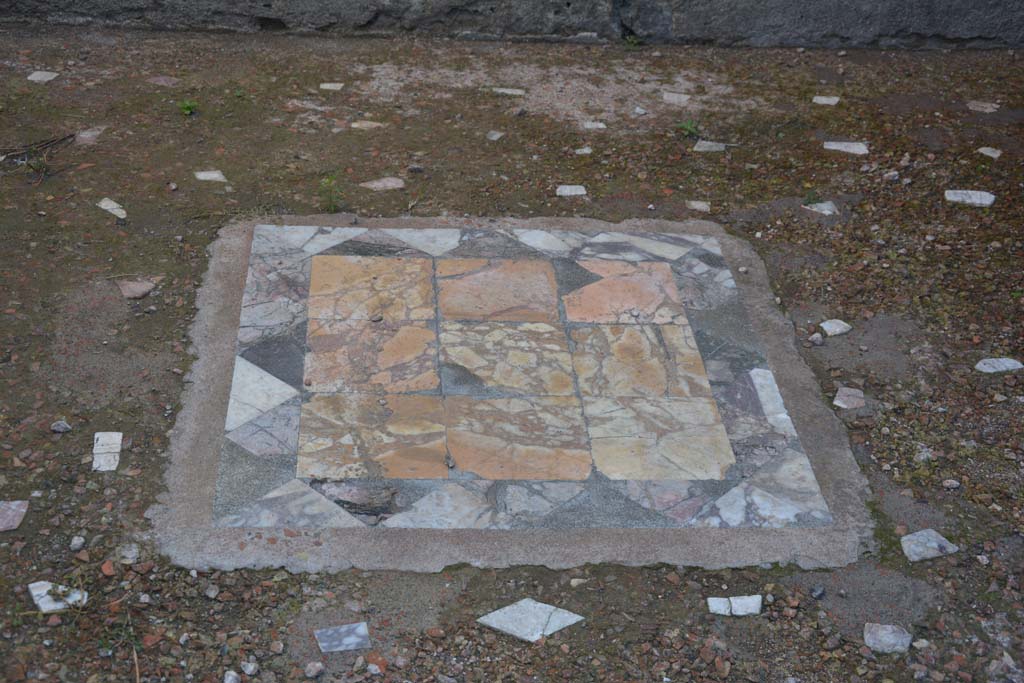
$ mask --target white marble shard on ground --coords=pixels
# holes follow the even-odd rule
[[[866,645],[873,651],[886,654],[905,652],[909,649],[912,639],[912,635],[900,626],[872,623],[865,623],[863,637]]]
[[[524,89],[504,87],[492,87],[491,91],[496,94],[510,96],[523,96],[527,93]]]
[[[944,194],[946,200],[952,203],[959,203],[979,207],[989,207],[995,202],[995,195],[985,191],[969,190],[946,190]]]
[[[123,439],[123,434],[119,432],[96,432],[94,436],[92,471],[115,471],[119,463],[119,456]]]
[[[10,501],[4,500],[0,502],[0,532],[8,531],[17,529],[20,525],[27,512],[29,503],[27,500],[18,500]]]
[[[58,72],[44,71],[34,71],[27,77],[29,81],[37,83],[46,83],[58,77],[59,73]]]
[[[582,616],[545,603],[527,598],[485,615],[477,620],[481,624],[529,642],[535,642],[560,630],[584,620]]]
[[[977,371],[985,373],[996,373],[1014,371],[1024,368],[1024,364],[1015,359],[1007,357],[1001,357],[997,358],[986,358],[981,360],[974,366]]]
[[[321,652],[325,653],[367,649],[371,646],[368,631],[368,626],[366,622],[357,622],[316,630],[314,634]]]
[[[689,103],[691,96],[687,94],[667,91],[663,91],[662,98],[665,103],[676,105],[685,105]]]
[[[349,127],[356,130],[370,130],[382,128],[386,125],[380,122],[368,120],[358,120],[352,123],[351,123]]]
[[[504,137],[505,133],[501,132],[502,131],[490,130],[486,135],[487,140],[494,142],[499,140]]]
[[[104,198],[99,202],[98,202],[96,206],[112,214],[121,219],[125,219],[127,216],[125,209],[117,202],[109,198]]]
[[[1002,150],[992,147],[984,146],[977,149],[976,151],[981,154],[989,157],[993,159],[998,159],[1002,154]]]
[[[762,607],[762,595],[747,595],[745,596],[735,596],[723,598],[711,597],[706,598],[709,613],[724,616],[751,616],[760,614]]]
[[[703,140],[699,140],[691,150],[695,152],[702,153],[725,152],[726,148],[725,143]]]
[[[31,596],[40,612],[45,613],[59,612],[74,606],[85,606],[88,596],[87,592],[55,584],[48,581],[37,581],[28,585]]]
[[[385,191],[402,189],[406,186],[402,179],[395,177],[385,177],[378,179],[361,183],[360,187],[374,191]]]
[[[592,148],[588,146],[583,146],[585,147],[578,148],[574,150],[575,155],[583,156],[584,155],[589,155],[593,152]]]
[[[561,197],[568,197],[585,196],[587,192],[585,187],[581,185],[559,185],[556,190],[556,196]]]
[[[849,410],[856,410],[865,407],[866,403],[864,396],[863,391],[850,387],[840,387],[837,392],[833,400],[833,405],[839,408]]]
[[[868,146],[862,142],[827,141],[823,143],[825,149],[831,151],[837,151],[857,155],[865,155],[869,153]]]
[[[582,127],[586,130],[602,130],[607,128],[606,123],[599,121],[587,121],[582,124]]]
[[[803,205],[804,208],[813,212],[828,216],[837,215],[839,211],[836,205],[831,201],[824,202],[806,205]]]
[[[982,113],[995,113],[1000,107],[999,103],[995,103],[980,101],[968,101],[966,106],[971,110]]]
[[[686,208],[705,213],[710,213],[711,209],[711,206],[709,202],[698,200],[686,200],[685,203]]]
[[[830,319],[820,323],[819,327],[825,332],[827,336],[831,337],[843,335],[848,333],[853,329],[851,325],[840,319]]]
[[[840,100],[839,96],[814,96],[812,100],[814,104],[826,106],[833,106],[837,105]]]
[[[335,82],[324,82],[319,84],[319,89],[329,91],[339,91],[343,89],[345,83]]]
[[[198,171],[194,173],[195,178],[200,181],[217,182],[227,183],[227,179],[221,171],[217,170],[210,170],[206,171]]]
[[[959,547],[946,539],[933,529],[925,529],[903,536],[900,540],[902,549],[907,558],[912,562],[931,559],[959,552]]]

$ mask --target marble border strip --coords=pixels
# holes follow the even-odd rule
[[[796,351],[791,326],[775,307],[762,263],[746,243],[727,236],[719,225],[706,221],[671,222],[638,220],[615,225],[584,219],[357,219],[352,216],[338,215],[279,221],[283,224],[392,229],[432,227],[483,230],[556,230],[598,232],[648,232],[705,235],[719,239],[722,260],[742,276],[735,282],[739,295],[733,305],[749,319],[749,326],[763,343],[764,353],[799,439],[810,447],[808,458],[833,519],[831,524],[814,528],[526,529],[388,529],[329,524],[322,528],[260,527],[216,528],[213,524],[213,495],[219,438],[223,430],[234,355],[234,342],[254,224],[238,222],[224,229],[212,248],[210,268],[199,295],[199,313],[191,332],[197,358],[171,440],[168,491],[149,512],[162,550],[180,564],[205,567],[282,566],[298,570],[328,570],[352,567],[436,571],[459,561],[481,566],[536,564],[560,567],[596,562],[633,564],[668,563],[713,567],[772,562],[795,562],[805,567],[836,566],[853,561],[871,540],[871,522],[864,506],[866,482],[853,461],[842,425],[823,401],[814,378]],[[748,384],[761,401],[773,393],[757,384],[756,373]],[[296,487],[277,493],[280,498],[307,496],[307,490]]]

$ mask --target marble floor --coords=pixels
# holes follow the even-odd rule
[[[384,527],[466,529],[710,527],[810,527],[830,524],[831,517],[756,335],[748,322],[732,276],[714,237],[646,233],[593,233],[536,230],[378,229],[259,225],[254,230],[214,505],[217,525],[241,527]]]

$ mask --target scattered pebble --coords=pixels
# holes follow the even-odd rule
[[[62,611],[74,606],[84,606],[88,598],[87,592],[52,583],[48,581],[37,581],[28,585],[29,592],[39,611],[43,613],[49,613]]]
[[[830,319],[822,322],[818,325],[827,336],[831,337],[843,335],[848,333],[853,329],[851,325],[840,319]]]
[[[828,216],[837,215],[839,211],[836,205],[831,201],[805,205],[801,207],[817,213]]]
[[[15,500],[13,501],[0,501],[0,532],[9,531],[17,529],[20,525],[27,512],[29,503],[27,500]]]
[[[145,298],[155,287],[155,283],[147,280],[117,280],[116,283],[121,293],[125,298],[134,300]]]
[[[815,346],[822,346],[824,343],[824,338],[822,334],[818,332],[816,332],[809,336],[808,341]]]
[[[259,665],[257,662],[247,661],[239,663],[243,673],[244,673],[248,676],[254,676],[258,673],[259,669]]]
[[[44,71],[34,71],[27,77],[29,81],[37,83],[46,83],[60,76],[58,72]]]
[[[698,140],[692,149],[693,152],[703,153],[710,152],[723,152],[727,149],[725,143],[702,140]]]
[[[367,622],[357,622],[316,630],[314,634],[320,650],[325,653],[370,648],[370,643]]]
[[[386,177],[362,183],[360,183],[360,187],[376,191],[383,191],[403,189],[405,185],[404,181],[400,178],[394,177]]]
[[[66,433],[72,431],[71,425],[64,420],[59,420],[52,423],[50,427],[51,432],[56,433]]]
[[[911,634],[901,627],[896,625],[888,625],[873,623],[866,623],[864,627],[863,636],[865,644],[873,651],[886,654],[906,652],[909,648],[912,640]]]
[[[133,543],[127,543],[118,546],[117,551],[118,560],[121,564],[130,565],[135,564],[139,561],[140,555],[140,550],[137,544]]]
[[[850,387],[840,387],[837,392],[833,400],[833,405],[839,408],[849,410],[856,410],[865,407],[866,403],[863,391]]]
[[[990,147],[984,146],[986,147],[979,147],[976,151],[981,154],[989,157],[993,159],[998,159],[1002,154],[1002,150],[996,148]]]
[[[975,370],[984,373],[997,373],[1015,371],[1024,368],[1024,364],[1012,358],[1006,357],[996,357],[992,358],[985,358],[978,362],[974,367]]]
[[[574,150],[575,155],[590,155],[593,151],[591,147],[585,146]]]
[[[637,105],[634,109],[634,115],[639,116],[644,116],[648,114],[647,110]]]
[[[587,121],[582,124],[583,128],[587,130],[602,130],[607,128],[606,123],[599,121]]]
[[[527,598],[487,614],[477,620],[481,624],[529,642],[536,642],[545,637],[583,620],[582,616],[554,606]]]
[[[665,103],[676,105],[685,105],[689,103],[691,96],[687,94],[667,91],[663,91],[662,98]]]
[[[223,683],[241,683],[241,679],[240,675],[236,672],[232,670],[229,670],[225,672],[223,679]]]
[[[319,84],[319,89],[329,91],[338,91],[343,90],[344,84],[339,82],[324,82]]]
[[[319,662],[309,662],[304,669],[304,675],[309,679],[315,679],[322,675],[324,671],[324,665]]]
[[[523,96],[527,93],[525,90],[516,88],[496,87],[492,87],[491,91],[496,94],[511,96]]]
[[[351,123],[350,128],[357,130],[369,130],[382,128],[386,125],[380,122],[369,120],[358,120]]]
[[[99,136],[106,130],[108,126],[102,125],[83,130],[78,132],[75,137],[75,144],[89,146],[95,144]]]
[[[584,196],[587,194],[585,186],[580,185],[559,185],[556,190],[556,196],[561,197],[569,197]]]
[[[495,130],[491,130],[486,134],[486,138],[490,141],[497,141],[504,137],[505,133]]]
[[[948,490],[954,490],[960,488],[961,484],[958,480],[954,479],[946,479],[942,481],[942,486]]]
[[[960,203],[972,206],[983,207],[991,206],[995,200],[995,196],[989,192],[972,190],[946,190],[944,195],[946,200],[953,203]]]
[[[711,206],[709,202],[698,200],[686,200],[685,203],[686,208],[705,213],[710,213],[711,209]]]
[[[838,104],[841,99],[837,96],[814,96],[811,101],[815,104],[827,106],[834,106]]]
[[[93,456],[92,467],[93,471],[111,471],[116,470],[119,463],[119,455],[122,444],[123,435],[119,432],[96,432],[94,436]]]
[[[78,552],[85,546],[86,540],[85,538],[79,535],[75,535],[71,540],[69,544],[69,549],[73,552]]]
[[[218,170],[210,170],[208,171],[198,171],[194,173],[195,178],[200,181],[219,182],[225,183],[228,182],[226,178],[222,172]]]
[[[972,111],[984,113],[995,113],[1000,107],[999,103],[995,103],[980,101],[968,101],[966,106]]]
[[[901,537],[900,542],[904,553],[910,562],[915,562],[951,554],[958,552],[959,548],[932,529],[925,529]]]
[[[832,151],[837,151],[857,155],[865,155],[869,153],[868,147],[865,143],[859,142],[826,141],[824,144],[824,149]]]
[[[109,198],[104,198],[96,204],[100,208],[114,215],[118,218],[123,219],[127,218],[127,214],[124,208],[120,204]]]

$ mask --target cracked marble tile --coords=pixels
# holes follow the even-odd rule
[[[567,319],[574,322],[607,323],[648,323],[663,324],[686,320],[670,265],[662,262],[634,262],[582,260],[577,263],[602,279],[570,292],[562,297]]]
[[[322,319],[373,319],[380,317],[386,320],[429,320],[435,317],[432,280],[433,266],[431,259],[340,255],[319,255],[312,258],[308,307],[308,317]]]
[[[680,524],[684,524],[695,518],[713,497],[694,482],[686,481],[626,481],[618,482],[624,495],[647,509],[658,513]]]
[[[700,353],[689,324],[681,323],[674,325],[603,325],[575,327],[569,331],[574,344],[572,355],[581,394],[587,396],[673,396],[711,398],[711,390]]]
[[[513,325],[506,323],[443,322],[440,331],[440,362],[445,394],[491,395],[498,393],[537,395],[572,395],[574,391],[571,360],[565,333],[561,328],[544,323],[525,323]]]
[[[523,516],[534,517],[546,515],[558,507],[579,495],[584,489],[584,482],[518,482],[505,485],[498,495],[498,509],[518,518]]]
[[[585,243],[588,238],[586,234],[563,231],[552,231],[529,229],[518,229],[513,231],[517,239],[527,246],[550,255],[559,256],[568,256],[571,252]]]
[[[299,426],[300,398],[295,397],[228,432],[226,437],[254,455],[267,456],[286,454],[292,455],[296,452]]]
[[[591,468],[591,459],[587,444],[585,428],[578,400],[570,396],[484,399],[457,396],[445,398],[446,419],[448,426],[448,449],[459,472],[474,474],[484,479],[579,480],[587,478]]]
[[[293,397],[298,395],[298,391],[240,356],[236,356],[225,426],[225,431],[232,431]]]
[[[584,397],[584,409],[587,417],[595,467],[609,479],[655,480],[721,480],[735,457],[713,400],[696,398]]]
[[[356,528],[365,526],[347,512],[301,481],[294,479],[269,492],[251,505],[235,513],[224,516],[217,521],[219,526],[264,528],[271,527],[302,528]]]
[[[305,363],[305,384],[309,391],[320,393],[329,392],[401,393],[433,390],[440,386],[436,366],[437,336],[432,323],[418,321],[320,320],[309,320],[307,343],[309,348]]]
[[[440,256],[455,248],[459,245],[462,235],[462,231],[458,229],[381,229],[382,232],[420,251],[435,257]]]
[[[461,484],[453,483],[446,483],[418,500],[407,510],[394,515],[383,521],[380,526],[392,528],[474,529],[496,529],[507,528],[508,520],[506,515],[496,510],[483,493],[470,490]]]
[[[342,394],[314,396],[302,406],[299,439],[297,476],[303,478],[340,480],[348,478],[375,477],[425,479],[447,478],[444,412],[440,397],[433,396]]]
[[[443,259],[437,261],[437,274],[439,290],[439,310],[443,320],[465,320],[558,323],[556,287],[553,269],[548,261],[533,260]]]
[[[626,260],[645,260],[653,257],[673,261],[683,257],[695,247],[684,239],[669,235],[614,233],[601,233],[588,240],[584,254],[600,257],[622,258]],[[621,248],[612,249],[615,244]]]

